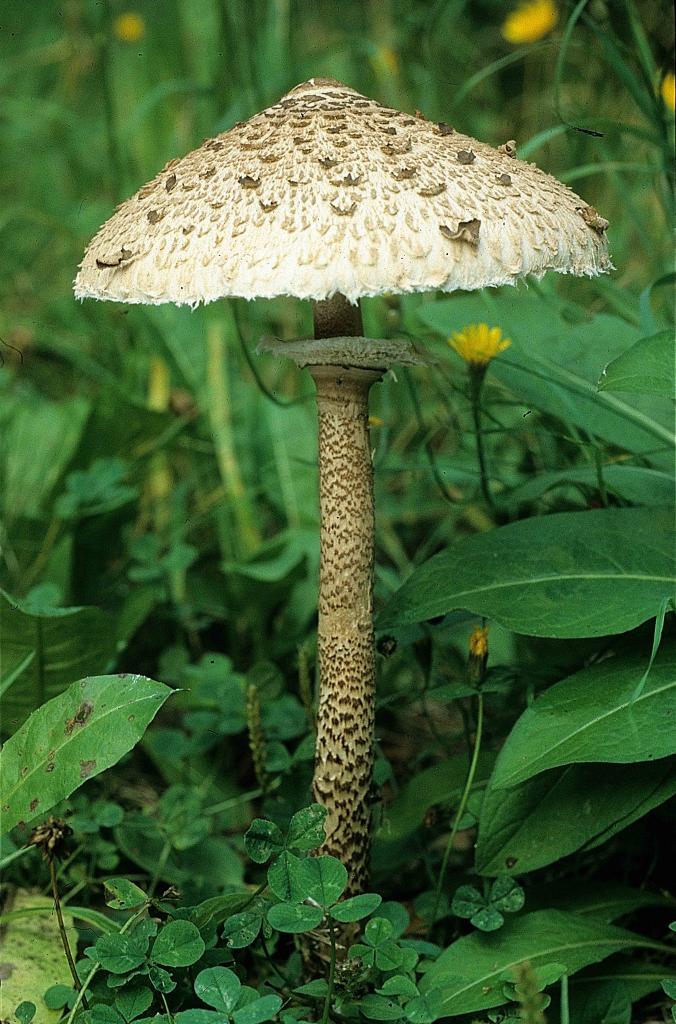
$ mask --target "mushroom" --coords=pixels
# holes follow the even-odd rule
[[[358,299],[387,292],[472,289],[513,283],[527,275],[542,276],[547,270],[592,276],[610,269],[603,218],[568,187],[517,157],[512,141],[497,150],[441,124],[390,109],[332,79],[314,78],[292,89],[279,102],[168,165],[111,216],[88,246],[75,282],[75,296],[139,303],[200,304],[231,296],[252,298],[288,295],[313,301],[315,339],[267,347],[307,366],[316,383],[319,420],[321,539],[318,646],[320,689],[314,795],[329,810],[324,852],[339,856],[349,870],[351,891],[358,891],[367,878],[374,720],[375,658],[372,616],[373,544],[373,476],[367,417],[368,391],[390,365],[422,361],[410,342],[364,339]]]

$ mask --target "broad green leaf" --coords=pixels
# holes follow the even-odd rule
[[[563,470],[543,472],[530,476],[522,483],[505,493],[498,495],[501,509],[517,510],[525,504],[533,502],[550,495],[588,504],[589,494],[598,495],[600,478],[609,494],[615,495],[633,505],[662,505],[673,504],[676,491],[676,483],[672,472],[665,472],[640,466],[608,464],[602,466],[600,471],[593,467],[569,467]]]
[[[250,858],[257,863],[264,863],[284,848],[284,838],[280,828],[271,821],[256,818],[251,824],[244,837],[245,848]]]
[[[309,898],[326,909],[338,900],[346,888],[348,881],[348,873],[341,861],[331,856],[309,857],[300,863],[300,874],[305,892],[305,898]]]
[[[597,846],[676,793],[676,773],[670,760],[627,765],[574,765],[548,772],[508,790],[487,789],[482,807],[476,849],[476,868],[482,875],[522,874],[547,865],[577,850]]]
[[[445,337],[470,323],[483,322],[500,325],[512,342],[511,347],[491,363],[489,379],[523,402],[523,412],[537,409],[583,430],[585,434],[603,438],[623,450],[652,453],[660,442],[663,446],[673,443],[672,412],[668,400],[635,394],[629,401],[610,393],[598,392],[596,384],[605,366],[640,340],[641,332],[620,318],[603,314],[572,324],[564,317],[562,304],[555,298],[502,290],[498,293],[484,292],[424,304],[417,312],[421,320]]]
[[[655,616],[665,598],[673,598],[675,581],[672,510],[671,509],[603,509],[535,517],[475,535],[458,542],[417,568],[386,606],[378,621],[378,628],[391,628],[431,618],[461,608],[495,620],[512,631],[536,636],[561,637],[588,637],[626,631]]]
[[[518,719],[499,755],[490,783],[493,790],[513,786],[547,769],[572,763],[591,762],[628,763],[659,759],[676,753],[676,647],[659,650],[641,693],[634,699],[637,687],[647,667],[649,654],[619,655],[603,660],[550,687]]]
[[[18,890],[8,901],[8,911],[17,913],[17,917],[7,923],[0,934],[0,962],[13,965],[13,970],[3,977],[0,992],[0,1005],[3,1011],[2,1016],[8,1018],[18,1004],[29,995],[37,1005],[33,1024],[54,1024],[61,1016],[61,1010],[48,1008],[41,996],[51,986],[71,987],[72,980],[65,956],[53,907],[44,908],[45,897]],[[72,949],[77,947],[77,935],[72,919],[64,906],[64,917],[68,939]],[[41,906],[44,910],[22,914]]]
[[[330,911],[330,916],[334,919],[341,922],[350,922],[360,920],[370,914],[380,906],[382,898],[379,894],[371,893],[363,893],[350,898],[339,903],[332,907]]]
[[[60,984],[52,985],[45,991],[43,996],[45,1004],[51,1009],[61,1009],[67,1005],[71,1005],[74,1000],[77,993],[72,987]]]
[[[467,758],[462,754],[425,769],[414,775],[397,796],[383,811],[383,822],[379,830],[376,842],[386,843],[407,837],[421,825],[430,807],[438,804],[447,805],[461,793],[467,776]],[[494,754],[481,754],[478,762],[476,777],[479,781],[488,777],[494,763]]]
[[[195,992],[200,999],[209,1006],[217,1010],[229,1013],[235,1008],[240,994],[241,982],[237,975],[229,968],[218,966],[202,970],[196,977],[194,983]]]
[[[282,1005],[282,998],[274,994],[269,994],[253,1000],[246,1005],[235,1011],[233,1018],[234,1024],[262,1024],[273,1019]]]
[[[31,1024],[31,1022],[35,1016],[37,1008],[33,1002],[24,1000],[15,1008],[14,1015],[19,1022],[19,1024]]]
[[[14,733],[24,721],[30,712],[61,692],[75,679],[104,670],[116,651],[116,638],[110,626],[110,618],[97,608],[57,608],[20,601],[0,590],[0,644],[3,654],[0,670],[0,686],[3,728],[8,733]]]
[[[291,819],[288,831],[288,847],[304,851],[308,851],[319,847],[325,838],[324,823],[328,812],[324,807],[318,804],[313,804],[296,812]]]
[[[289,902],[301,902],[309,895],[305,877],[302,871],[303,862],[297,857],[287,851],[283,851],[273,862],[268,871],[267,878],[271,890],[279,899]]]
[[[172,691],[163,684],[135,674],[87,678],[72,684],[67,690],[38,708],[7,742],[0,754],[2,773],[2,832],[8,831],[22,821],[26,822],[43,815],[86,781],[113,765],[136,744],[159,709]]]
[[[560,909],[595,918],[610,923],[620,917],[646,907],[666,907],[670,905],[668,898],[664,895],[649,891],[636,889],[613,882],[603,882],[598,879],[589,882],[573,881],[567,878],[566,883],[555,887],[548,882],[536,887],[528,887],[528,908],[537,909],[545,908]]]
[[[205,950],[205,945],[199,931],[194,924],[184,920],[175,920],[168,923],[160,930],[151,950],[151,958],[155,963],[171,967],[179,967],[190,966],[199,960]]]
[[[639,340],[630,348],[609,363],[604,369],[598,384],[599,391],[630,392],[661,396],[673,399],[676,395],[676,381],[674,369],[674,335],[672,330],[666,330]]]
[[[569,1006],[570,1018],[578,1024],[630,1024],[632,1013],[632,1003],[627,986],[621,981],[608,981],[600,985],[590,992],[572,992]]]
[[[460,938],[444,951],[423,977],[420,986],[422,993],[438,988],[440,999],[440,1017],[469,1013],[501,1005],[507,1001],[503,991],[503,976],[527,960],[535,970],[552,962],[564,965],[569,975],[616,952],[642,947],[659,948],[657,944],[623,929],[559,911],[537,911],[509,921],[499,932],[491,934],[476,933]]]
[[[2,449],[3,505],[6,522],[19,517],[35,518],[39,515],[60,477],[75,453],[92,404],[85,398],[78,396],[59,403],[33,399],[20,402],[4,432]]]
[[[279,931],[289,933],[296,933],[313,930],[321,923],[323,916],[322,908],[310,905],[280,903],[271,907],[267,915],[267,919],[270,925]]]

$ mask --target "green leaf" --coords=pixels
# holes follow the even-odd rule
[[[229,1018],[218,1012],[201,1008],[194,1008],[179,1012],[175,1017],[177,1024],[227,1024]]]
[[[529,635],[556,637],[590,637],[629,630],[657,614],[663,600],[671,598],[675,585],[672,510],[654,509],[605,509],[583,512],[561,513],[528,519],[470,537],[455,544],[415,570],[385,608],[377,623],[381,629],[425,620],[461,608],[491,618],[511,630]]]
[[[499,496],[500,508],[516,512],[525,504],[532,503],[556,491],[557,497],[586,503],[584,493],[596,495],[599,490],[599,470],[594,466],[571,466],[562,470],[543,472],[528,477],[517,486]],[[600,476],[608,493],[616,495],[625,503],[636,505],[662,505],[673,504],[676,490],[676,482],[673,474],[640,466],[605,464],[600,468]],[[580,489],[577,485],[582,485],[582,494]]]
[[[519,884],[512,878],[508,876],[503,876],[497,878],[492,884],[489,893],[489,903],[495,909],[504,913],[514,913],[519,911],[523,908],[525,901],[525,893]]]
[[[469,919],[479,912],[485,905],[485,901],[482,894],[475,888],[469,885],[462,885],[455,892],[451,905],[451,912],[462,919]]]
[[[400,1020],[402,1015],[402,1009],[401,1004],[393,999],[383,996],[375,994],[369,994],[360,999],[358,1004],[361,1012],[367,1019],[374,1020]]]
[[[252,893],[246,889],[239,892],[230,892],[206,900],[194,907],[190,908],[190,920],[200,929],[211,923],[220,924],[228,918],[236,915],[252,902]]]
[[[115,998],[115,1007],[126,1021],[132,1021],[145,1012],[153,1002],[153,994],[146,986],[128,983]]]
[[[46,1006],[51,1009],[61,1009],[67,1006],[72,1006],[72,1002],[76,996],[76,992],[72,987],[60,984],[56,984],[49,987],[44,993],[43,998]]]
[[[324,916],[321,908],[310,905],[290,904],[281,903],[270,907],[267,916],[268,923],[276,930],[287,933],[297,933],[312,930],[320,924]]]
[[[148,972],[148,977],[156,991],[166,994],[172,992],[177,986],[170,973],[163,968],[156,965],[150,965]]]
[[[313,980],[298,987],[294,988],[293,992],[300,994],[309,996],[313,998],[325,998],[328,991],[328,985],[326,979],[320,978]]]
[[[623,929],[558,911],[536,911],[509,921],[499,932],[492,934],[476,933],[459,939],[444,951],[423,977],[419,986],[424,993],[432,989],[439,989],[441,1017],[469,1013],[501,1005],[507,1001],[503,991],[503,975],[527,960],[535,970],[554,961],[563,965],[569,975],[616,952],[642,946],[653,947],[657,945]]]
[[[576,765],[548,772],[508,790],[487,789],[482,807],[476,850],[476,868],[482,875],[521,874],[545,866],[577,850],[597,846],[676,793],[676,774],[670,761],[628,765]]]
[[[624,451],[654,453],[656,438],[673,444],[672,409],[668,400],[634,394],[630,403],[612,394],[598,391],[596,384],[606,364],[627,350],[641,338],[641,332],[621,318],[602,314],[589,319],[581,309],[580,322],[571,324],[563,304],[553,297],[502,291],[496,295],[487,291],[424,304],[417,312],[420,319],[446,337],[469,323],[491,322],[499,324],[512,341],[511,347],[492,363],[488,371],[491,382],[496,382],[509,397],[518,396],[523,403],[521,414],[536,409],[582,429],[585,434],[605,439]]]
[[[29,1024],[35,1016],[37,1008],[35,1004],[32,1002],[25,1000],[18,1004],[14,1012],[14,1015],[21,1024]]]
[[[438,804],[446,805],[461,795],[467,773],[467,758],[463,755],[458,755],[416,773],[392,802],[383,809],[383,822],[377,834],[376,843],[385,846],[383,853],[387,852],[386,844],[406,838],[422,824],[429,809]],[[477,767],[476,779],[480,781],[487,778],[493,766],[495,758],[493,754],[486,753],[480,755]]]
[[[263,919],[260,913],[250,912],[242,912],[231,916],[225,923],[222,934],[227,941],[228,946],[232,948],[244,948],[252,943],[257,937],[260,931]]]
[[[390,940],[394,934],[394,930],[390,921],[382,917],[377,917],[369,921],[366,926],[364,932],[364,936],[365,942],[375,948]]]
[[[273,994],[269,994],[252,1001],[240,1009],[236,1010],[233,1016],[234,1024],[261,1024],[264,1022],[272,1020],[282,1005],[282,999],[278,996]]]
[[[503,926],[505,920],[502,914],[498,910],[491,906],[486,906],[471,917],[470,922],[474,927],[484,932],[491,932],[495,931]]]
[[[372,893],[362,893],[341,902],[330,909],[330,916],[337,921],[342,922],[351,922],[363,919],[368,916],[379,907],[382,901],[382,897],[378,894]]]
[[[195,979],[194,986],[195,992],[203,1002],[217,1010],[229,1013],[235,1008],[240,994],[241,986],[240,980],[234,972],[228,968],[220,967],[208,968],[200,972]]]
[[[610,657],[581,671],[549,688],[518,719],[499,755],[490,784],[493,789],[506,788],[524,781],[547,769],[572,763],[591,762],[627,763],[658,759],[676,753],[676,732],[673,721],[676,710],[676,650],[673,646],[659,650],[640,695],[634,699],[637,687],[648,665],[648,654],[635,654]]]
[[[442,1006],[442,993],[437,989],[431,989],[427,992],[420,995],[408,1003],[405,1010],[405,1019],[413,1024],[431,1024],[445,1015]]]
[[[303,851],[308,851],[316,848],[321,845],[325,838],[324,823],[328,812],[324,807],[318,804],[313,804],[296,812],[291,819],[289,826],[287,843],[289,847]]]
[[[72,681],[105,669],[116,651],[116,638],[110,626],[110,617],[96,608],[58,608],[16,599],[0,589],[0,644],[3,654],[0,676],[4,732],[13,733],[18,729],[30,712],[64,690]]]
[[[305,898],[309,898],[326,909],[338,900],[346,888],[348,881],[348,873],[341,861],[331,856],[320,856],[308,858],[300,863],[299,871],[302,886],[305,891]]]
[[[564,887],[553,889],[551,882],[529,887],[528,896],[529,907],[536,909],[546,908],[559,909],[592,917],[609,923],[620,917],[646,907],[666,907],[670,905],[668,898],[664,895],[649,891],[636,889],[613,882],[603,882],[598,879],[589,882],[573,881],[568,879]]]
[[[138,675],[118,675],[88,678],[72,684],[67,690],[35,711],[18,731],[8,740],[0,754],[2,785],[1,797],[3,833],[23,821],[29,821],[43,815],[86,781],[113,765],[135,745],[156,713],[172,691],[165,685]]]
[[[182,967],[191,965],[199,960],[205,950],[205,944],[201,937],[200,933],[194,924],[184,920],[176,920],[168,923],[161,929],[152,947],[151,958],[155,963],[172,967]]]
[[[75,453],[91,408],[91,402],[81,395],[57,402],[27,396],[18,405],[8,425],[3,425],[2,465],[4,518],[8,523],[19,517],[38,518],[60,477]]]
[[[105,904],[115,910],[127,910],[137,908],[147,903],[147,897],[143,890],[125,878],[112,878],[104,881],[104,887],[107,898]]]
[[[124,974],[138,967],[145,962],[148,943],[147,937],[136,933],[102,935],[98,938],[93,949],[94,957],[100,962],[104,969],[114,974]]]
[[[674,399],[676,390],[676,381],[674,371],[674,336],[672,330],[665,330],[641,339],[606,366],[598,383],[599,391],[630,392],[661,396]]]
[[[401,995],[410,998],[419,995],[417,987],[410,978],[404,975],[395,975],[386,980],[377,991],[382,995]]]
[[[284,848],[284,837],[279,827],[272,822],[262,819],[254,819],[244,837],[245,847],[250,858],[256,863],[264,863],[272,856],[281,852]]]
[[[279,899],[291,902],[300,902],[308,896],[307,887],[304,874],[302,872],[302,863],[299,858],[285,850],[277,857],[268,870],[267,876],[269,885],[272,891]]]

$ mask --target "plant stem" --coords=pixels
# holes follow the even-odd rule
[[[569,1007],[569,997],[568,976],[564,974],[560,981],[561,989],[561,1024],[570,1024]]]
[[[333,995],[337,955],[335,933],[333,923],[329,920],[329,934],[331,945],[331,956],[329,968],[328,987],[322,1017],[321,1024],[328,1024],[330,1017],[331,1003]]]
[[[485,453],[481,420],[481,395],[483,380],[483,375],[474,374],[470,368],[470,386],[472,411],[475,433],[477,454],[479,466],[481,491],[487,505],[492,512],[495,507],[493,498],[490,490]]]
[[[8,855],[0,861],[0,870],[2,870],[12,862],[31,850],[35,850],[35,846],[24,846]]]
[[[484,706],[483,695],[479,690],[477,697],[477,722],[473,753],[464,788],[447,843],[442,862],[436,889],[434,909],[431,923],[434,923],[445,879],[448,862],[454,841],[458,831],[459,824],[464,814],[468,799],[472,788],[477,767],[483,732]]]
[[[76,968],[66,930],[63,918],[54,864],[54,860],[50,858],[49,865],[51,887],[60,934],[64,950],[76,991],[80,992],[82,986]],[[85,1009],[88,1009],[88,1005],[83,995],[83,1002]]]

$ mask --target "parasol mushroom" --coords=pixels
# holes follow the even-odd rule
[[[329,810],[325,851],[341,858],[350,872],[350,891],[358,891],[367,877],[374,719],[375,661],[372,615],[373,543],[373,477],[367,419],[368,391],[390,365],[422,361],[409,342],[364,339],[358,299],[387,292],[470,289],[514,283],[526,275],[542,276],[547,270],[592,276],[609,269],[604,219],[566,186],[517,157],[513,141],[496,149],[461,134],[449,126],[387,108],[332,79],[315,78],[292,89],[279,102],[168,165],[113,214],[88,246],[75,282],[75,295],[132,303],[197,305],[229,296],[252,298],[286,295],[313,301],[315,339],[270,347],[308,368],[316,383],[319,418],[321,541],[318,645],[320,688],[314,794]]]

